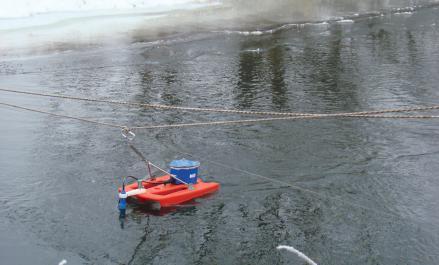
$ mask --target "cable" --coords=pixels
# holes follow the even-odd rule
[[[198,157],[190,153],[177,150],[174,147],[174,151],[183,155],[191,157],[198,160],[205,161],[210,163],[215,164],[221,167],[243,173],[247,175],[255,177],[269,181],[275,183],[284,185],[293,189],[301,191],[312,195],[316,197],[321,200],[330,200],[338,202],[342,204],[357,208],[371,212],[384,216],[386,216],[390,218],[394,218],[400,220],[407,220],[407,218],[402,217],[396,214],[390,212],[386,212],[368,207],[361,204],[350,202],[334,197],[322,194],[310,189],[304,188],[296,185],[289,182],[276,179],[265,176],[242,169],[211,160],[206,157]],[[436,224],[425,222],[423,222],[416,225],[424,229],[423,225],[427,224],[435,228]]]
[[[288,182],[267,177],[249,171],[236,168],[217,162],[203,158],[202,160],[204,160],[220,166],[238,171],[263,179],[290,187],[294,189],[302,191],[324,199],[329,199],[340,202],[344,204],[381,214],[395,218],[401,218],[394,214],[393,214],[380,211],[358,204],[342,200],[337,198],[324,195],[312,190],[298,186]],[[133,127],[131,128],[138,129],[171,128],[193,126],[212,125],[233,124],[263,121],[286,120],[300,119],[321,118],[327,118],[327,116],[317,117],[314,116],[310,117],[285,117],[271,118],[247,120],[226,121],[193,123],[183,124],[158,125],[139,127]],[[0,102],[0,105],[2,105],[14,108],[40,113],[63,118],[67,118],[109,127],[118,128],[125,130],[128,128],[125,126],[114,124],[95,121],[66,115],[57,114],[53,113],[29,108],[11,104]],[[393,118],[391,117],[400,118],[439,118],[439,116],[397,116],[375,115],[348,115],[344,117],[361,118]],[[153,164],[149,163],[154,167],[164,172],[168,172]],[[186,155],[194,157],[194,155],[188,153],[180,152]]]
[[[158,104],[150,104],[137,102],[133,102],[109,100],[89,98],[85,98],[65,95],[49,94],[9,89],[0,88],[0,91],[21,94],[31,95],[44,97],[59,98],[73,100],[104,103],[148,108],[163,109],[170,109],[183,111],[206,112],[216,112],[237,114],[250,115],[282,116],[315,116],[319,117],[323,116],[328,117],[333,117],[357,115],[371,115],[388,113],[409,112],[435,110],[439,110],[439,105],[435,105],[426,107],[416,107],[408,108],[390,109],[374,111],[353,112],[337,113],[328,114],[308,113],[282,112],[251,111],[227,109],[208,108],[188,107],[175,106]]]
[[[256,177],[268,181],[279,184],[307,193],[311,194],[321,199],[325,199],[337,201],[355,208],[358,208],[369,211],[388,216],[394,218],[401,218],[398,215],[373,209],[363,205],[350,202],[340,199],[321,194],[313,190],[301,187],[296,185],[289,182],[284,181],[272,178],[255,173],[242,169],[234,167],[218,162],[208,159],[204,157],[200,158],[192,154],[186,152],[176,151],[181,154],[187,156],[214,164],[224,168],[229,169],[243,173],[247,175]]]
[[[126,126],[96,121],[91,120],[83,118],[76,117],[67,115],[58,114],[40,110],[24,107],[12,104],[11,104],[0,102],[0,105],[2,105],[18,109],[34,112],[48,115],[53,116],[60,118],[67,118],[85,122],[92,123],[98,125],[106,126],[110,127],[123,129],[127,127]]]
[[[311,119],[334,118],[382,118],[405,119],[424,119],[439,118],[439,116],[431,115],[394,116],[380,115],[355,115],[333,116],[322,115],[320,116],[315,115],[313,116],[296,116],[280,117],[266,118],[252,119],[232,120],[218,121],[198,122],[190,123],[168,124],[159,125],[137,126],[132,126],[132,127],[111,123],[101,122],[78,117],[60,114],[29,108],[7,103],[0,102],[1,105],[28,111],[54,116],[60,118],[67,118],[109,127],[119,128],[125,131],[148,129],[164,129],[179,128],[199,126],[231,125],[236,124],[243,124],[263,122],[287,120],[299,120]]]

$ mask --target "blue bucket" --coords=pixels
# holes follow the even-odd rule
[[[198,169],[200,165],[201,164],[197,161],[193,161],[184,159],[180,160],[175,160],[170,163],[170,174],[171,174],[175,175],[178,179],[172,178],[172,183],[175,184],[184,184],[183,182],[179,181],[180,179],[181,180],[189,184],[195,184],[197,183],[198,173]]]

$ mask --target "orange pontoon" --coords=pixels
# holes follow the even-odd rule
[[[138,183],[133,183],[125,186],[125,190],[128,195],[133,191],[138,194],[132,195],[140,202],[155,202],[159,203],[161,207],[167,207],[180,204],[214,192],[218,190],[220,186],[218,183],[212,182],[204,182],[199,178],[197,179],[197,183],[189,185],[175,184],[170,183],[168,184],[159,184],[164,181],[169,180],[170,176],[163,176],[147,182],[142,182],[143,188],[144,189],[138,190]]]
[[[131,176],[124,178],[123,185],[119,190],[119,208],[122,216],[125,215],[127,197],[134,197],[140,202],[146,203],[147,202],[158,203],[162,207],[168,207],[180,204],[206,195],[217,191],[220,187],[219,183],[213,182],[205,182],[198,177],[198,170],[200,163],[197,161],[183,160],[175,160],[170,163],[170,173],[161,168],[144,159],[147,164],[150,179],[141,179]],[[150,165],[167,175],[159,177],[155,177],[151,174]],[[126,178],[131,178],[137,181],[135,183],[125,185]],[[139,154],[141,153],[132,148]]]

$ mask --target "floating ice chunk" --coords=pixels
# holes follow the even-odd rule
[[[319,26],[325,26],[330,24],[326,21],[322,21],[324,22],[313,23],[309,23],[312,25]]]
[[[243,52],[257,53],[261,53],[263,50],[259,48],[255,49],[248,49]]]
[[[354,20],[348,19],[340,19],[342,20],[338,20],[337,23],[346,23],[344,24],[354,23]]]
[[[398,12],[394,14],[397,15],[409,15],[409,16],[413,14],[413,12],[407,11],[403,12]]]
[[[268,30],[262,31],[258,30],[252,31],[234,31],[226,30],[222,32],[226,34],[234,34],[247,36],[254,35],[256,36],[265,34],[269,34],[273,33],[273,30]],[[220,32],[218,31],[213,31],[216,32]]]

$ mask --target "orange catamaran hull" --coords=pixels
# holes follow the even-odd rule
[[[206,195],[217,191],[220,187],[219,183],[211,182],[203,182],[199,177],[196,183],[191,185],[161,184],[166,181],[169,180],[170,176],[162,176],[146,182],[142,182],[143,190],[145,191],[133,196],[140,202],[154,202],[159,203],[161,207],[168,207],[180,204]],[[126,192],[138,189],[138,183],[132,183],[125,187]]]

